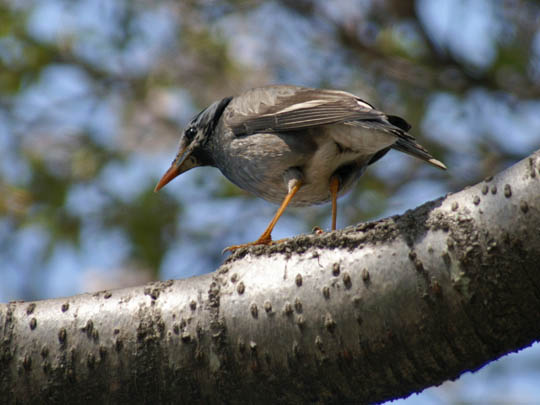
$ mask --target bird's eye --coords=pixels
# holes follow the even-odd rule
[[[190,127],[185,131],[185,135],[190,141],[196,136],[197,132],[196,128],[194,127]]]

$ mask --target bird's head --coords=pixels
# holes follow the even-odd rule
[[[177,176],[195,167],[211,164],[211,157],[205,147],[208,140],[212,135],[224,110],[228,104],[231,98],[226,98],[212,104],[194,117],[184,130],[181,137],[177,153],[170,167],[162,177],[153,191],[157,192]]]

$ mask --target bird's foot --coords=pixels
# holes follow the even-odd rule
[[[242,244],[229,246],[222,250],[222,254],[225,254],[225,252],[233,252],[239,249],[258,245],[269,245],[275,243],[272,239],[270,235],[265,235],[263,234],[260,238],[253,242]]]

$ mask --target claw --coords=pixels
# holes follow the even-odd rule
[[[230,246],[223,249],[221,253],[224,254],[227,252],[234,252],[234,251],[242,248],[246,248],[251,246],[262,245],[270,245],[276,243],[271,239],[270,235],[269,237],[263,237],[264,235],[257,240],[253,242],[243,244],[235,245]]]
[[[269,245],[274,243],[271,237],[271,233],[275,225],[279,219],[294,196],[303,184],[299,179],[294,180],[294,179],[290,181],[289,189],[288,193],[274,217],[270,223],[267,228],[259,238],[259,239],[253,242],[245,244],[229,246],[222,251],[222,255],[223,254],[228,251],[232,252],[238,249],[256,245]]]

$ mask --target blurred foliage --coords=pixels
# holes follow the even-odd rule
[[[317,87],[342,88],[362,96],[382,109],[408,118],[421,142],[451,168],[448,173],[435,172],[415,160],[393,154],[376,164],[340,207],[340,223],[344,225],[395,212],[423,201],[424,195],[416,190],[432,187],[428,198],[463,187],[509,165],[539,144],[540,45],[538,1],[512,0],[496,2],[383,0],[379,1],[203,1],[157,1],[53,0],[46,2],[23,0],[0,3],[0,248],[2,278],[13,281],[7,296],[30,299],[45,293],[29,286],[42,278],[19,279],[13,273],[30,274],[54,258],[60,246],[70,245],[79,253],[77,271],[97,267],[104,271],[145,269],[155,278],[212,270],[220,262],[219,248],[257,235],[261,230],[245,226],[268,211],[267,205],[255,199],[234,206],[225,202],[246,200],[246,194],[222,178],[217,171],[201,171],[174,182],[158,195],[151,192],[156,180],[173,157],[179,132],[192,115],[214,100],[261,84],[286,82]],[[288,213],[290,233],[307,232],[315,225],[329,224],[329,208],[322,206]],[[110,232],[119,236],[109,241]]]
[[[446,174],[393,151],[369,170],[352,192],[341,200],[337,224],[342,226],[398,212],[491,175],[538,148],[540,138],[540,2],[531,0],[357,0],[288,0],[160,1],[100,0],[0,1],[0,278],[0,299],[32,299],[141,282],[148,279],[179,278],[213,270],[224,259],[219,253],[224,246],[257,238],[276,208],[250,196],[225,180],[216,169],[197,169],[180,177],[157,195],[152,188],[174,156],[180,130],[194,114],[216,99],[271,82],[344,89],[359,95],[381,109],[407,118],[420,142],[450,168]],[[314,225],[329,226],[330,208],[326,206],[288,210],[273,234],[277,238],[310,231]],[[423,396],[461,404],[465,397],[457,384],[447,384]],[[510,392],[500,393],[489,386],[490,397],[515,399]]]
[[[124,229],[133,248],[129,259],[145,265],[153,272],[152,276],[156,279],[160,276],[157,272],[162,258],[171,241],[176,237],[176,218],[178,214],[178,204],[166,196],[158,199],[151,189],[147,189],[143,194],[138,196],[132,201],[126,202],[116,201],[105,214],[105,220],[108,226],[119,227]]]

